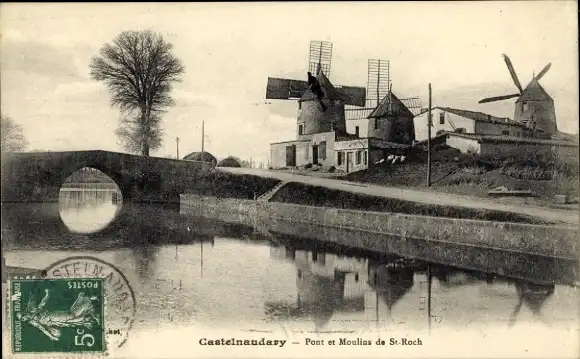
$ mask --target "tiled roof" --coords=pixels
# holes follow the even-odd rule
[[[535,78],[527,85],[522,94],[517,100],[516,102],[531,101],[554,101],[543,88]]]
[[[552,140],[532,138],[519,137],[502,135],[487,135],[471,134],[451,132],[442,132],[442,134],[463,138],[476,140],[482,142],[505,142],[518,143],[539,144],[554,145],[574,147],[578,147],[580,144],[569,141],[559,140]]]
[[[433,110],[438,109],[475,121],[493,123],[524,127],[526,126],[519,122],[514,121],[509,118],[505,117],[505,118],[498,117],[480,112],[446,107],[437,106],[431,109]],[[428,112],[428,109],[420,112],[417,116]]]
[[[401,113],[409,116],[414,117],[413,113],[407,108],[405,104],[400,100],[391,92],[384,97],[377,106],[371,113],[367,118],[375,118],[387,116],[390,108],[399,109]]]
[[[374,111],[374,108],[345,108],[345,120],[350,120],[367,119],[370,114]]]

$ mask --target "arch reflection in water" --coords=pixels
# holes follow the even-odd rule
[[[95,169],[89,168],[82,168],[71,175],[63,184],[59,193],[59,214],[62,221],[71,232],[76,233],[95,233],[107,227],[116,217],[123,203],[121,191],[114,181],[103,173]]]

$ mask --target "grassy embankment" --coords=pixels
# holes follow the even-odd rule
[[[566,161],[557,158],[551,161],[545,160],[537,157],[532,153],[516,157],[511,156],[483,157],[476,154],[461,154],[454,149],[439,147],[434,153],[432,165],[432,188],[436,191],[484,197],[488,197],[488,191],[501,185],[511,190],[531,190],[538,197],[531,202],[542,204],[550,202],[554,195],[559,194],[578,196],[579,188],[578,174],[579,170],[578,159]],[[352,181],[402,187],[425,188],[427,168],[426,153],[419,153],[402,164],[381,166],[367,170],[346,175],[342,178]],[[520,198],[512,198],[516,201],[530,201]]]
[[[254,199],[254,196],[258,197],[268,191],[279,183],[279,180],[259,177],[258,176],[230,174],[224,172],[212,171],[200,175],[199,180],[191,187],[186,190],[185,193],[192,194],[196,194],[202,196],[207,196],[225,198]]]
[[[547,223],[528,216],[511,213],[481,209],[469,209],[465,208],[423,204],[409,201],[356,194],[332,189],[290,182],[280,189],[270,201],[325,207],[384,212],[389,212],[455,218],[488,220],[506,222],[514,222],[540,224]],[[253,199],[255,194],[259,196],[275,186],[278,180],[248,175],[239,175],[220,172],[205,173],[194,187],[188,189],[185,193],[226,198]]]
[[[272,197],[271,202],[291,203],[305,205],[369,211],[397,213],[461,219],[468,219],[518,223],[543,224],[548,224],[547,222],[528,216],[515,213],[482,209],[426,204],[397,199],[358,194],[298,183],[288,183],[283,187]]]

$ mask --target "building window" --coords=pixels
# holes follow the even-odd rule
[[[304,130],[304,126],[303,124],[299,124],[298,130],[298,134],[301,135],[303,135]]]
[[[355,129],[355,134],[358,138],[359,136],[359,126],[356,126]]]
[[[439,123],[441,124],[445,124],[445,114],[444,112],[440,112],[439,115]]]
[[[509,135],[509,131],[504,130],[503,132],[502,130],[502,135]]]
[[[340,166],[342,165],[343,159],[343,154],[342,152],[338,152],[337,155],[337,165]]]
[[[375,129],[379,129],[379,120],[377,117],[375,120]]]
[[[297,273],[298,278],[302,278],[302,271],[299,269],[298,268]]]
[[[327,159],[326,158],[326,142],[324,141],[320,142],[318,149],[319,155],[319,157],[323,160]]]
[[[367,165],[367,151],[363,151],[363,165]]]
[[[361,163],[362,151],[356,151],[356,163],[357,165]]]
[[[527,111],[528,109],[528,104],[527,102],[523,102],[522,105],[522,109],[523,111]]]

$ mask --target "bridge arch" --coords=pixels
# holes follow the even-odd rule
[[[201,172],[211,170],[216,164],[203,166],[204,162],[194,161],[189,161],[134,155],[104,151],[76,151],[72,152],[47,152],[2,154],[2,200],[8,202],[44,202],[56,200],[61,186],[72,173],[84,167],[94,168],[109,176],[117,185],[122,193],[124,201],[159,202],[178,202],[180,194],[197,181]]]

